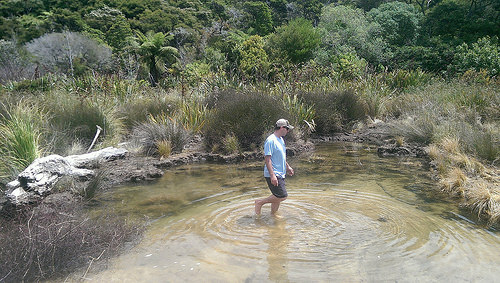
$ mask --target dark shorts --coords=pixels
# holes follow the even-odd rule
[[[272,194],[278,198],[284,198],[288,196],[285,186],[285,179],[283,178],[277,177],[278,181],[278,186],[274,186],[271,182],[271,178],[269,177],[265,177],[266,180],[269,188],[271,190]]]

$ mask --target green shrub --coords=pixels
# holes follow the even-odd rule
[[[313,92],[311,92],[298,94],[307,105],[312,105],[316,113],[315,115],[316,131],[317,133],[326,135],[331,134],[343,129],[348,123],[364,118],[366,114],[366,108],[364,102],[351,90],[346,91]]]
[[[156,156],[160,154],[158,145],[167,141],[171,142],[171,152],[181,152],[189,140],[190,136],[189,132],[182,126],[183,125],[165,114],[160,114],[156,116],[149,115],[148,120],[135,126],[132,131],[132,140],[137,143],[142,147],[145,154],[150,155],[154,155]]]
[[[203,130],[206,147],[211,150],[215,148],[223,149],[223,138],[232,133],[237,139],[243,150],[253,150],[263,142],[266,133],[272,132],[274,124],[280,117],[288,118],[282,103],[277,97],[273,97],[263,93],[255,92],[240,92],[233,90],[227,90],[210,95],[207,100],[208,106],[212,111]]]
[[[469,46],[466,42],[459,46],[458,45],[455,55],[454,62],[451,67],[454,71],[462,73],[468,70],[473,70],[477,71],[486,70],[491,77],[496,76],[500,73],[500,45],[497,37],[492,38],[488,37],[484,37]]]
[[[50,76],[45,76],[40,78],[31,80],[29,79],[20,81],[14,84],[14,90],[19,91],[45,91],[49,90],[54,87],[54,83],[51,78]]]

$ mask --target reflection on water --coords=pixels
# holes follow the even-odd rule
[[[107,270],[88,274],[87,277],[99,282],[184,282],[188,281],[219,282],[262,282],[427,281],[495,281],[500,267],[500,241],[497,233],[479,227],[455,210],[454,205],[433,198],[433,184],[418,159],[406,158],[379,158],[368,148],[350,144],[319,146],[314,153],[289,160],[297,175],[287,179],[288,198],[280,207],[280,219],[269,215],[269,204],[264,206],[260,217],[253,216],[253,200],[269,195],[266,183],[262,177],[263,161],[232,165],[198,164],[172,169],[159,181],[146,186],[124,187],[105,194],[99,200],[103,207],[112,207],[119,212],[152,220],[144,240],[130,252],[114,259]]]

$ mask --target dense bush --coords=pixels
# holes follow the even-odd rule
[[[203,132],[205,139],[205,144],[208,149],[216,151],[223,149],[225,147],[221,144],[223,137],[234,135],[244,151],[257,148],[264,140],[265,134],[273,131],[274,124],[280,117],[289,118],[283,107],[283,103],[276,97],[270,96],[264,93],[252,92],[243,92],[232,90],[228,90],[211,94],[207,101],[209,106],[213,111],[207,120]]]
[[[321,19],[318,26],[320,29],[322,37],[322,48],[328,53],[334,55],[349,53],[354,53],[358,56],[375,65],[386,62],[391,53],[387,48],[387,43],[379,36],[381,29],[377,23],[370,23],[365,14],[361,9],[354,9],[343,5],[330,4],[322,9]]]
[[[316,124],[316,132],[321,135],[328,135],[341,130],[351,122],[357,119],[363,119],[366,114],[366,108],[364,102],[352,90],[347,91],[312,92],[300,93],[299,95],[307,105],[312,105],[316,113],[314,120]]]
[[[382,30],[381,35],[389,44],[399,46],[410,45],[414,43],[418,35],[420,27],[421,14],[414,5],[408,4],[403,2],[395,1],[393,2],[383,3],[378,7],[371,10],[367,15],[371,19],[379,24]]]
[[[469,70],[481,71],[482,70],[486,71],[490,77],[497,76],[500,72],[500,47],[498,38],[494,38],[484,37],[486,38],[481,38],[476,42],[470,45],[464,43],[457,47],[457,51],[455,54],[454,62],[452,65],[452,70],[462,73]]]

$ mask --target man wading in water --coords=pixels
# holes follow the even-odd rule
[[[285,143],[282,137],[286,135],[288,131],[293,129],[294,127],[290,125],[288,121],[284,119],[279,119],[275,125],[274,133],[267,138],[264,145],[265,164],[264,171],[264,176],[267,182],[268,186],[272,193],[269,197],[255,201],[255,211],[256,215],[260,215],[262,206],[267,203],[271,203],[271,214],[275,214],[278,210],[280,203],[286,199],[288,195],[285,186],[285,177],[287,172],[291,176],[295,173],[286,161],[286,152]]]

